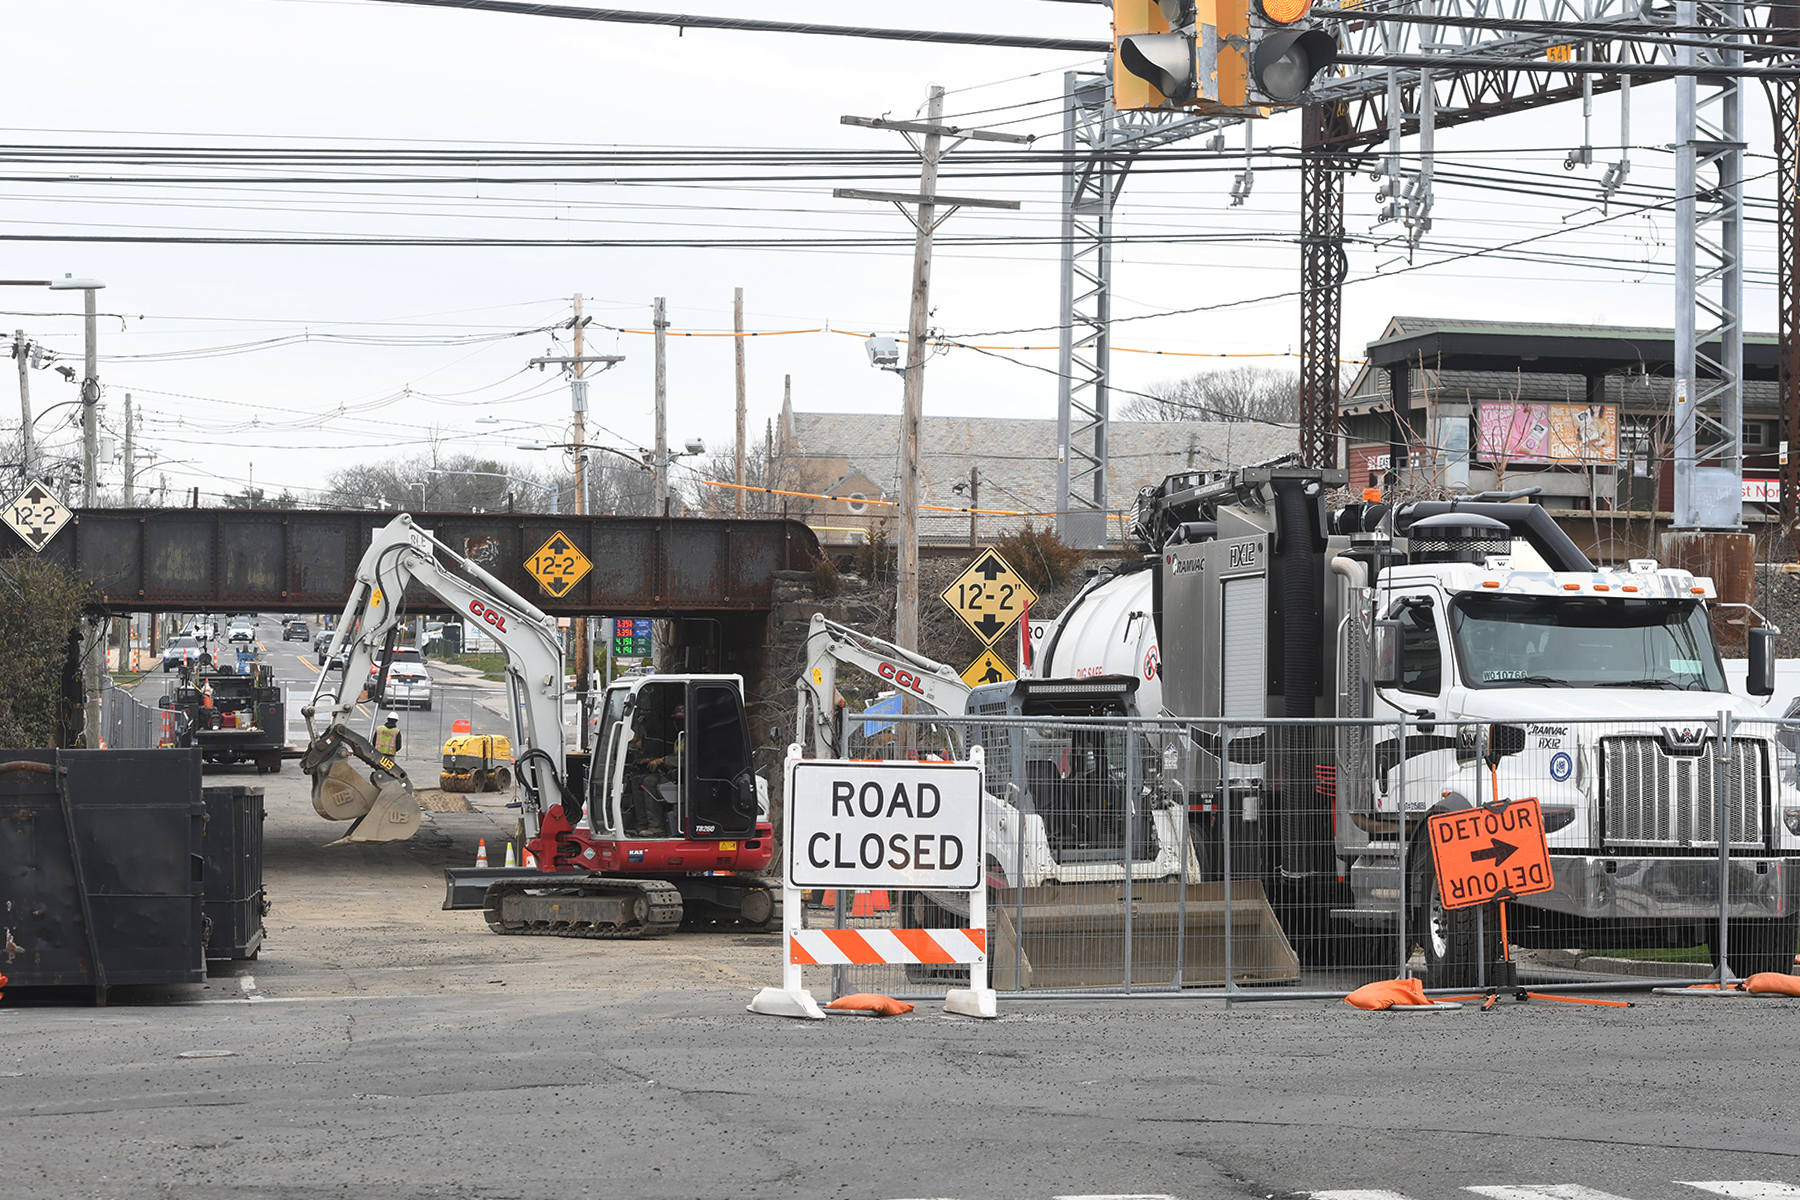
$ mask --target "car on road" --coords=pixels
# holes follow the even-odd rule
[[[414,707],[430,712],[432,706],[432,681],[422,664],[396,662],[390,666],[379,707],[385,708]]]
[[[283,627],[283,641],[294,640],[306,641],[312,636],[308,624],[303,619],[295,618],[286,622]]]
[[[209,618],[203,618],[189,623],[184,629],[181,636],[191,637],[200,640],[214,640],[218,637],[216,624]]]
[[[316,656],[318,664],[323,667],[326,661],[326,651],[330,644],[334,632],[329,629],[321,629],[314,636],[312,640],[313,650]]]
[[[177,636],[166,641],[162,657],[162,669],[166,673],[183,664],[197,662],[202,652],[199,639],[189,636]]]
[[[228,639],[229,643],[248,642],[254,643],[256,639],[256,631],[253,626],[246,624],[235,624],[229,630]]]

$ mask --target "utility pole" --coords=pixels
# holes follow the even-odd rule
[[[668,482],[667,472],[668,464],[666,432],[666,351],[665,342],[668,326],[664,297],[654,299],[653,314],[654,344],[654,454],[653,479],[653,516],[667,516],[669,509]]]
[[[97,375],[97,304],[96,289],[88,288],[84,290],[84,377],[81,389],[84,467],[82,496],[84,507],[93,507],[97,500],[98,419],[97,412],[100,390]]]
[[[739,287],[734,290],[734,331],[736,379],[736,452],[734,510],[735,516],[744,517],[746,510],[746,465],[747,445],[746,422],[746,374],[743,314],[743,289]]]
[[[624,356],[608,355],[587,356],[584,351],[584,320],[581,293],[573,296],[573,354],[569,356],[548,355],[530,360],[528,365],[544,368],[552,364],[569,370],[571,387],[572,439],[564,448],[574,453],[574,487],[575,513],[583,516],[587,511],[587,470],[585,434],[585,415],[588,408],[588,385],[584,370],[589,363],[608,368],[624,360]],[[576,691],[581,713],[579,738],[582,750],[587,748],[586,705],[591,659],[588,617],[584,615],[572,621]],[[556,489],[551,489],[552,513],[557,512]]]
[[[980,473],[978,467],[971,467],[969,485],[970,507],[969,518],[969,544],[972,548],[977,545],[977,515],[976,511],[979,506],[979,487]]]
[[[134,449],[134,419],[131,393],[125,394],[125,426],[123,450],[124,457],[123,502],[126,507],[133,507],[135,498],[134,477],[135,472]]]
[[[908,348],[901,428],[901,494],[898,549],[896,642],[904,649],[918,651],[918,556],[919,438],[922,408],[931,257],[935,224],[935,190],[943,139],[938,127],[942,119],[944,88],[931,86],[927,119],[932,128],[924,137],[913,276],[908,331]]]
[[[28,479],[34,477],[33,430],[29,391],[29,347],[23,330],[15,330],[14,355],[17,363],[22,421],[22,450],[23,474]]]
[[[572,406],[573,442],[575,446],[575,513],[584,516],[587,511],[587,460],[585,446],[585,414],[587,407],[587,384],[585,378],[584,343],[584,324],[581,293],[573,296],[573,342],[574,356],[572,388]],[[574,644],[574,662],[580,750],[588,750],[587,708],[591,659],[588,616],[584,614],[573,620]]]
[[[907,363],[903,369],[904,393],[900,438],[901,488],[898,517],[896,643],[905,649],[918,651],[918,584],[919,435],[922,422],[923,371],[927,350],[930,275],[934,230],[959,208],[967,206],[1017,210],[1018,202],[942,196],[935,194],[939,164],[946,153],[970,139],[1029,144],[1031,137],[943,126],[943,87],[932,85],[924,123],[844,116],[842,124],[897,131],[906,137],[922,160],[920,191],[917,196],[857,189],[833,189],[835,198],[879,200],[894,203],[914,225],[917,231],[909,318]],[[946,134],[956,139],[947,150],[942,143]]]

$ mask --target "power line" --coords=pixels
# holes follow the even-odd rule
[[[647,12],[610,9],[594,9],[506,0],[372,0],[372,2],[598,22],[716,30],[833,36],[911,42],[1007,48],[1112,53],[1111,41],[883,28]]]

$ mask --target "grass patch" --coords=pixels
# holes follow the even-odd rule
[[[505,658],[501,652],[486,652],[482,653],[460,653],[441,656],[440,661],[481,671],[486,679],[497,682],[504,681]]]
[[[1710,950],[1708,946],[1703,945],[1695,947],[1677,948],[1628,949],[1615,949],[1595,951],[1584,954],[1583,957],[1607,957],[1639,961],[1710,964]]]

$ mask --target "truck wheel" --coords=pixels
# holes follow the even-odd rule
[[[1498,912],[1491,905],[1452,909],[1443,908],[1431,856],[1426,851],[1423,868],[1422,903],[1417,915],[1417,930],[1432,988],[1475,988],[1482,976],[1481,963],[1484,954],[1488,965],[1485,975],[1490,986],[1499,982],[1497,963],[1500,957]],[[1485,939],[1477,934],[1485,927]]]
[[[1800,934],[1800,914],[1774,919],[1731,919],[1728,929],[1728,952],[1733,973],[1741,977],[1768,972],[1787,974],[1792,972]],[[1716,945],[1710,945],[1710,959],[1717,968],[1719,959]]]

